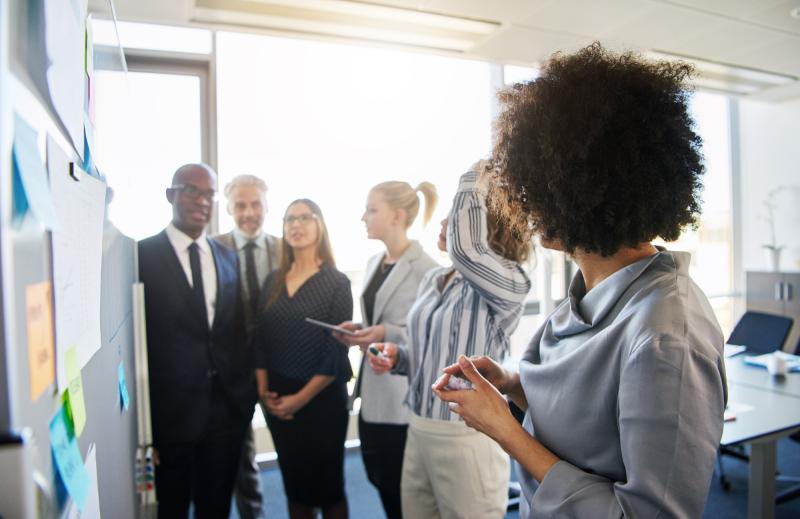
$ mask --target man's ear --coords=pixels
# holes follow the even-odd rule
[[[175,197],[175,190],[168,188],[165,190],[165,194],[167,201],[171,204],[173,204]]]
[[[232,216],[233,214],[232,210],[232,206],[231,202],[228,202],[226,205],[226,209],[228,214]]]

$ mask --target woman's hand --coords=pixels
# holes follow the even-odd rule
[[[295,414],[308,403],[298,393],[280,396],[274,393],[270,393],[271,396],[266,397],[264,404],[270,414],[281,420],[289,420],[293,419]]]
[[[380,353],[380,355],[376,355],[367,349],[367,360],[370,366],[376,374],[382,375],[392,370],[396,365],[398,361],[398,348],[396,344],[392,343],[374,343],[369,346],[376,348]]]
[[[337,340],[346,346],[358,345],[354,340],[353,336],[345,334],[335,331],[332,332],[332,334]],[[338,326],[352,332],[355,332],[361,329],[361,325],[350,321],[345,321],[338,324]]]
[[[473,356],[468,359],[480,375],[499,391],[504,394],[508,393],[509,387],[514,379],[508,371],[503,368],[491,358],[486,356]],[[451,376],[459,376],[466,379],[467,378],[463,372],[461,362],[445,367],[443,370],[444,374],[433,385],[433,390],[445,390]]]
[[[463,390],[449,390],[445,389],[449,377],[455,375],[455,371],[452,366],[446,367],[447,372],[432,386],[436,395],[442,400],[449,403],[450,410],[462,417],[468,426],[486,434],[500,443],[503,438],[519,428],[519,424],[511,413],[507,401],[494,384],[482,376],[475,364],[463,355],[459,357],[458,373],[472,384],[473,389]],[[495,377],[501,377],[497,370],[505,372],[501,367],[489,359],[493,367],[488,371]],[[491,366],[483,361],[484,366]]]
[[[385,338],[385,327],[382,323],[378,325],[372,326],[362,329],[356,331],[354,336],[349,336],[350,343],[354,345],[358,345],[363,352],[365,352],[370,344],[383,342]]]

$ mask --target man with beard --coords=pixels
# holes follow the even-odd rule
[[[266,198],[267,186],[263,180],[253,175],[238,175],[226,186],[224,192],[228,202],[227,206],[228,212],[235,220],[235,228],[230,232],[213,238],[238,254],[240,267],[241,291],[246,326],[249,334],[258,319],[261,287],[268,273],[277,268],[280,260],[280,239],[264,232],[262,228],[265,216],[268,210]],[[248,428],[235,488],[235,499],[239,516],[243,519],[253,519],[262,517],[262,497],[258,467],[255,461],[254,434],[252,428]]]

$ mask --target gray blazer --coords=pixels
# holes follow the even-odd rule
[[[280,263],[282,242],[281,238],[265,233],[265,240],[268,252],[268,265],[266,271],[268,273],[278,268]],[[240,278],[242,283],[245,283],[244,266],[244,262],[236,248],[235,238],[232,231],[227,233],[213,236],[212,238],[224,246],[236,252],[239,258],[240,268]],[[249,330],[255,322],[250,305],[244,304],[244,312],[245,322]],[[239,290],[243,298],[245,297],[245,290]]]
[[[405,253],[399,258],[389,275],[377,292],[373,312],[373,321],[364,326],[383,324],[386,330],[385,341],[401,344],[406,343],[406,317],[416,297],[418,286],[425,273],[439,265],[425,252],[417,241],[412,241]],[[408,422],[407,410],[403,403],[408,389],[408,378],[403,375],[376,375],[371,369],[362,367],[360,374],[361,416],[364,421],[372,423],[404,424]],[[372,257],[368,263],[364,285],[365,289],[383,260],[384,253]],[[362,315],[366,315],[362,291],[361,303]]]

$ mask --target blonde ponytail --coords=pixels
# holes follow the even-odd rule
[[[434,184],[423,180],[415,189],[415,192],[419,192],[422,193],[425,203],[425,210],[423,214],[423,225],[427,225],[432,217],[438,202],[438,193]]]
[[[388,205],[394,209],[402,209],[406,211],[408,218],[406,224],[407,228],[411,226],[418,215],[420,204],[417,192],[421,192],[425,201],[424,223],[427,224],[432,216],[436,206],[438,198],[437,190],[433,184],[429,182],[421,182],[416,189],[412,188],[407,182],[397,181],[387,181],[374,186],[370,191],[382,194]]]

